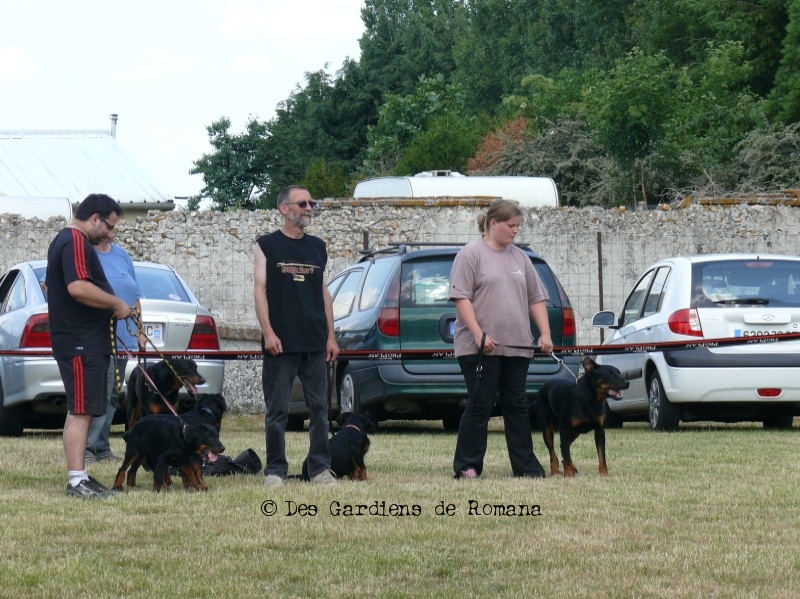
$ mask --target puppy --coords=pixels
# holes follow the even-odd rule
[[[181,419],[188,424],[200,424],[204,423],[212,425],[219,433],[221,430],[222,419],[227,410],[227,406],[225,398],[220,394],[200,394],[196,396],[194,404],[191,410],[181,413]]]
[[[331,469],[337,478],[347,477],[353,480],[366,481],[368,477],[364,458],[370,447],[370,440],[367,434],[376,432],[376,425],[367,415],[355,413],[342,413],[337,420],[341,428],[337,434],[330,440],[329,447],[331,458]],[[305,480],[309,479],[306,459],[303,463],[301,478]]]
[[[575,381],[555,380],[547,382],[540,388],[534,401],[531,406],[531,423],[542,430],[543,439],[550,456],[550,475],[558,474],[559,464],[554,448],[554,430],[558,428],[564,472],[564,477],[571,477],[578,473],[573,464],[569,447],[580,434],[593,430],[601,475],[607,475],[604,422],[605,418],[604,403],[610,399],[619,400],[622,396],[621,391],[628,388],[629,384],[616,367],[604,365],[599,365],[589,357],[583,360],[584,374]]]
[[[182,478],[184,488],[192,487],[199,491],[207,491],[209,487],[203,482],[202,469],[202,454],[207,451],[223,453],[225,449],[212,425],[206,423],[198,424],[185,424],[176,416],[163,414],[146,416],[137,421],[131,429],[122,435],[127,444],[124,459],[117,473],[113,487],[114,490],[122,490],[127,475],[127,487],[135,487],[137,469],[146,462],[153,468],[153,491],[157,492],[168,488],[171,484],[168,469],[171,465],[177,468]]]
[[[130,430],[140,417],[155,414],[165,413],[169,410],[162,399],[162,394],[172,406],[176,407],[179,391],[185,385],[192,396],[197,394],[197,385],[205,384],[205,380],[199,373],[195,361],[191,359],[166,359],[147,366],[145,370],[150,380],[155,384],[155,389],[143,375],[138,367],[133,370],[127,382],[126,400],[128,429]]]

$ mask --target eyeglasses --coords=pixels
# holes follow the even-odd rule
[[[303,200],[296,202],[284,202],[287,204],[296,204],[299,208],[304,209],[309,205],[312,209],[316,209],[318,206],[318,202],[313,200],[307,201]]]
[[[99,217],[101,221],[105,224],[109,231],[113,231],[116,225],[111,225],[105,218],[101,217]]]

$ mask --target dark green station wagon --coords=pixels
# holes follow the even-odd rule
[[[448,300],[450,272],[459,244],[393,244],[386,248],[367,253],[356,263],[335,276],[327,286],[333,300],[334,325],[340,350],[379,350],[405,352],[409,350],[452,351],[456,313],[454,303]],[[456,430],[467,399],[467,390],[456,359],[339,359],[332,371],[333,382],[332,403],[333,412],[365,412],[376,421],[400,419],[427,420],[441,419],[446,430]],[[576,324],[573,310],[563,288],[546,262],[537,253],[522,245],[549,294],[548,308],[553,343],[555,347],[576,345]],[[543,383],[554,378],[574,379],[579,367],[578,356],[565,357],[562,365],[549,356],[538,356],[531,360],[528,376],[528,394],[533,395]],[[295,430],[301,428],[307,413],[299,383],[293,388],[289,427]],[[531,323],[534,338],[539,339],[536,327]]]

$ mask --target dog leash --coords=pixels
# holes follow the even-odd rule
[[[158,349],[143,329],[140,312],[136,307],[132,307],[131,315],[125,319],[128,333],[135,337],[141,334],[159,355],[172,372],[191,393],[191,390],[180,375],[174,369],[171,364]],[[144,379],[160,397],[163,402],[174,416],[183,422],[175,407],[171,403],[158,388],[143,366],[140,358],[136,358],[136,364],[141,374],[138,382]],[[117,336],[117,340],[122,347],[125,354],[131,361],[135,358],[122,339]],[[132,319],[137,328],[137,331],[132,331],[128,321]],[[143,362],[146,364],[146,357]]]
[[[545,355],[547,355],[553,359],[559,366],[559,370],[566,369],[573,377],[577,381],[579,377],[573,373],[570,369],[566,367],[564,360],[556,355],[554,351],[552,351]],[[535,352],[541,349],[537,346],[526,346],[510,345],[502,344],[498,343],[497,345],[508,348],[517,349],[533,350]],[[483,348],[481,346],[481,353]]]

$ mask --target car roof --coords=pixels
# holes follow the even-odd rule
[[[359,263],[374,259],[388,257],[415,258],[427,256],[455,255],[466,243],[444,242],[431,242],[405,243],[399,242],[397,243],[390,243],[387,247],[379,249],[362,250],[362,256],[358,261]],[[515,244],[529,255],[540,260],[544,260],[541,256],[530,248],[527,244]]]
[[[791,255],[752,253],[721,253],[717,254],[708,254],[677,256],[663,259],[651,264],[650,268],[667,263],[684,262],[688,264],[695,264],[727,260],[779,260],[800,261],[800,257]]]

